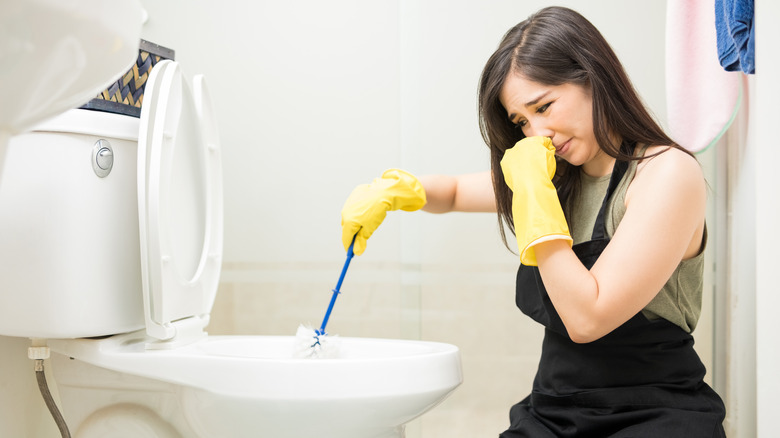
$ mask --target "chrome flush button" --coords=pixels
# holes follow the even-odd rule
[[[109,142],[105,138],[97,141],[93,147],[92,154],[92,167],[97,176],[102,177],[100,178],[107,176],[110,172],[113,166],[114,159],[113,150]]]

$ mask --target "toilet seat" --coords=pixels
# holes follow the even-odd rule
[[[173,348],[202,338],[217,291],[221,268],[223,235],[222,219],[223,215],[221,159],[215,118],[204,76],[194,77],[192,91],[175,61],[162,61],[155,66],[147,82],[141,114],[138,142],[138,200],[141,265],[146,333],[159,341],[147,343],[147,348]]]

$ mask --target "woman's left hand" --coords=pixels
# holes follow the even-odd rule
[[[512,212],[515,234],[517,239],[521,262],[525,265],[536,267],[537,263],[534,245],[546,241],[562,239],[571,245],[572,240],[552,179],[556,171],[555,149],[550,138],[544,137],[526,137],[506,152],[501,161],[501,167],[506,183],[513,193]]]

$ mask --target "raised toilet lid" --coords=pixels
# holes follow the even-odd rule
[[[203,76],[194,77],[192,91],[175,61],[161,61],[152,71],[146,85],[141,115],[138,145],[138,201],[144,307],[147,333],[153,337],[167,342],[160,343],[161,348],[187,343],[202,336],[216,295],[221,267],[223,238],[223,214],[221,160],[215,117]]]

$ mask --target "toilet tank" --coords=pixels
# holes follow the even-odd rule
[[[144,327],[139,241],[137,182],[137,150],[139,119],[132,116],[80,109],[74,109],[39,125],[29,132],[11,138],[0,180],[0,335],[49,338],[70,338],[100,336],[133,331]]]

